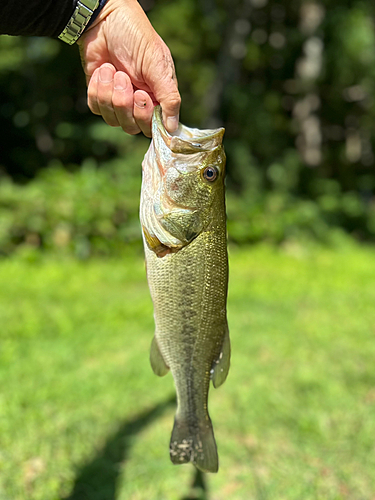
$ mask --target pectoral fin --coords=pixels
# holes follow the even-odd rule
[[[230,359],[231,349],[230,344],[229,331],[227,327],[224,339],[222,349],[220,355],[218,359],[215,363],[213,369],[212,378],[213,386],[216,388],[223,384],[227,377],[229,371],[230,363]]]
[[[202,221],[198,212],[187,209],[174,209],[160,217],[160,222],[164,229],[176,238],[178,238],[181,242],[190,243],[202,230],[203,226]]]
[[[150,360],[151,366],[155,374],[161,377],[165,375],[166,375],[169,370],[169,368],[166,364],[163,358],[159,348],[156,340],[154,336],[152,341],[150,353]]]

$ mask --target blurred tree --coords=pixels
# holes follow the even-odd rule
[[[0,162],[0,171],[9,175],[14,179],[21,182],[34,177],[38,170],[47,166],[51,161],[57,159],[68,168],[77,168],[85,158],[94,156],[101,161],[116,154],[116,148],[110,148],[108,142],[96,141],[87,133],[90,126],[98,120],[87,109],[84,77],[76,47],[69,47],[56,40],[37,38],[28,38],[0,36],[0,127],[3,132]]]

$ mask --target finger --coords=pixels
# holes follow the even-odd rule
[[[181,102],[173,60],[170,51],[160,37],[156,42],[157,50],[153,49],[153,53],[149,53],[148,68],[153,68],[153,72],[150,76],[148,83],[156,99],[160,104],[162,108],[164,124],[168,131],[172,133],[177,129],[179,121],[179,113]]]
[[[173,91],[165,97],[159,98],[159,102],[161,106],[163,115],[163,121],[168,131],[171,133],[175,132],[177,130],[179,123],[179,113],[181,102],[181,98],[179,93],[177,89]]]
[[[133,112],[135,120],[137,124],[146,137],[151,137],[151,125],[152,115],[154,107],[153,102],[151,98],[148,93],[142,90],[137,90],[134,94],[134,108]]]
[[[114,127],[120,126],[112,104],[112,100],[114,85],[114,77],[116,70],[111,64],[105,63],[99,69],[98,83],[97,90],[97,99],[99,107],[100,113],[107,124]]]
[[[88,83],[87,95],[88,97],[88,106],[92,113],[97,114],[95,115],[100,115],[100,111],[99,106],[97,101],[97,97],[98,79],[99,69],[95,70]]]
[[[115,114],[120,125],[125,132],[129,134],[137,134],[141,131],[135,120],[133,113],[134,95],[131,81],[128,75],[121,71],[117,71],[114,76],[114,85],[112,98],[112,102]]]

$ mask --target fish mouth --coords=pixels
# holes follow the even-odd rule
[[[201,152],[205,152],[212,151],[221,146],[225,130],[224,128],[200,130],[201,129],[190,128],[185,126],[180,123],[176,131],[171,134],[165,128],[162,117],[162,110],[160,104],[154,107],[152,133],[154,138],[156,134],[160,134],[166,146],[170,149],[172,153],[189,154],[195,154]]]

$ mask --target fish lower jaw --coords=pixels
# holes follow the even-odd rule
[[[159,238],[151,233],[143,226],[142,227],[144,238],[145,245],[160,258],[164,257],[169,254],[178,252],[183,247],[183,243],[176,245],[167,245],[161,242]]]

